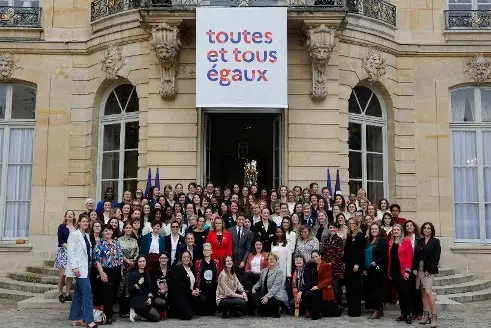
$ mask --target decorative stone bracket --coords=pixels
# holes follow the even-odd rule
[[[13,54],[9,52],[0,52],[0,81],[5,82],[3,81],[7,81],[11,79],[16,68],[18,68]]]
[[[179,62],[179,58],[181,47],[181,33],[178,27],[167,24],[165,22],[152,29],[152,44],[155,50],[157,56],[161,64],[161,81],[160,94],[164,100],[171,100],[175,99],[177,93],[177,89],[175,84],[177,67]]]
[[[474,80],[475,83],[479,84],[484,82],[490,78],[491,72],[491,62],[482,55],[476,55],[476,57],[466,62],[466,66],[464,72],[470,79]]]
[[[118,77],[119,70],[123,67],[124,63],[124,59],[122,55],[122,49],[120,45],[112,44],[107,47],[104,55],[104,59],[102,61],[102,69],[106,74],[107,78],[111,80],[116,80]]]
[[[370,48],[366,56],[362,60],[362,68],[366,71],[368,75],[368,81],[373,82],[379,81],[382,76],[386,74],[386,62],[382,55],[374,50],[375,49]]]
[[[316,27],[309,27],[307,30],[307,44],[312,65],[312,85],[311,98],[316,101],[320,101],[326,98],[328,93],[327,86],[327,68],[330,57],[335,45],[335,36],[336,30],[325,25],[323,24]]]

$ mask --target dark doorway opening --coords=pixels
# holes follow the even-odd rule
[[[280,141],[281,137],[281,113],[205,113],[205,177],[216,185],[232,187],[233,184],[244,185],[244,166],[247,160],[257,160],[258,186],[268,188],[277,187],[281,178],[281,161],[280,157],[281,151]]]

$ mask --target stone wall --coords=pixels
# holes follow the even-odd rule
[[[402,215],[421,223],[427,220],[433,221],[447,251],[452,247],[454,231],[452,203],[449,116],[449,88],[471,82],[463,73],[465,61],[477,51],[490,53],[491,47],[483,43],[477,49],[473,40],[482,38],[474,33],[464,34],[445,32],[443,11],[446,7],[445,0],[392,0],[397,7],[397,29],[359,16],[347,16],[345,29],[338,30],[337,42],[328,64],[327,99],[320,101],[311,100],[312,76],[310,60],[300,27],[290,28],[288,36],[288,87],[289,107],[285,112],[284,156],[283,181],[290,186],[307,184],[313,181],[325,184],[327,167],[339,168],[343,190],[348,191],[348,101],[353,87],[360,83],[372,87],[385,103],[387,118],[389,200],[400,204],[403,209]],[[66,209],[82,210],[85,197],[96,197],[96,183],[99,118],[102,100],[115,83],[125,81],[136,86],[140,105],[139,178],[141,188],[145,185],[147,169],[159,167],[162,183],[184,183],[201,179],[201,111],[195,108],[195,46],[192,26],[185,32],[191,36],[189,43],[183,42],[177,74],[177,97],[174,101],[163,100],[159,93],[160,81],[160,63],[151,44],[151,31],[141,24],[138,12],[132,11],[93,24],[89,22],[90,0],[41,1],[43,14],[41,39],[29,42],[13,41],[1,43],[4,50],[14,53],[19,67],[12,79],[37,85],[36,132],[33,179],[31,233],[33,241],[45,240],[33,236],[54,234]],[[370,83],[361,62],[373,46],[386,62],[386,73],[377,81]],[[111,80],[101,68],[107,47],[120,46],[124,64],[118,72],[118,81]],[[15,30],[13,39],[31,35],[32,31]],[[471,264],[464,261],[462,266],[477,268],[475,259]]]

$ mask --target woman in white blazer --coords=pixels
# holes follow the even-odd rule
[[[67,276],[74,277],[76,281],[74,294],[69,315],[69,320],[72,320],[74,326],[86,324],[91,328],[98,327],[94,322],[93,309],[93,300],[90,282],[88,277],[92,253],[92,249],[89,237],[87,231],[89,227],[89,218],[85,215],[81,215],[78,220],[78,230],[69,234],[67,245],[67,265],[65,271]]]

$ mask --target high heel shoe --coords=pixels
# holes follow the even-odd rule
[[[65,303],[65,298],[63,294],[60,294],[59,297],[59,302],[61,303]]]

